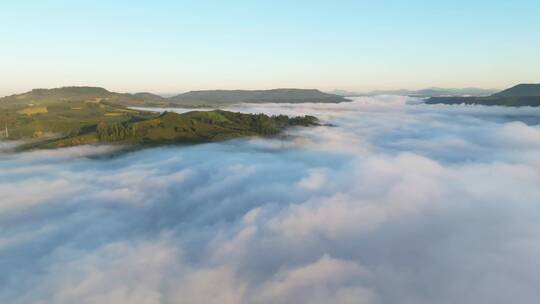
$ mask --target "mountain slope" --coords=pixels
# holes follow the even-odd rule
[[[522,97],[526,96],[530,97],[531,96],[540,97],[540,84],[519,84],[515,86],[492,95],[492,96],[497,97]]]

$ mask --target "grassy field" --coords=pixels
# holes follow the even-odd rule
[[[43,106],[31,106],[18,111],[17,112],[18,114],[22,114],[30,116],[42,113],[48,113],[48,111],[47,107]]]

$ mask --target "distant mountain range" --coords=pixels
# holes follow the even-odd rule
[[[330,91],[330,93],[341,96],[348,97],[374,96],[381,95],[395,95],[417,97],[429,97],[452,96],[488,96],[498,91],[494,89],[470,88],[439,88],[435,87],[433,88],[429,88],[418,90],[408,90],[404,89],[394,90],[377,90],[366,92],[355,92],[342,90],[338,90]]]
[[[335,103],[351,101],[345,97],[393,94],[427,98],[426,103],[431,104],[441,103],[450,104],[474,104],[520,106],[540,106],[540,84],[520,84],[511,88],[498,92],[493,90],[473,88],[454,89],[432,88],[414,91],[407,90],[374,91],[366,93],[357,93],[338,90],[328,93],[313,89],[283,89],[261,90],[212,90],[192,91],[170,97],[163,97],[155,94],[144,92],[133,94],[112,92],[100,87],[67,87],[48,89],[35,89],[25,93],[8,96],[0,98],[0,104],[3,108],[16,107],[23,105],[36,105],[47,106],[48,104],[66,101],[77,102],[103,102],[115,105],[131,107],[217,107],[240,103],[304,103],[308,102],[321,103]]]
[[[490,105],[513,106],[540,106],[540,84],[520,84],[497,93],[495,93],[489,96],[481,97],[431,97],[426,100],[426,104],[467,104]]]
[[[0,98],[0,103],[8,104],[33,103],[46,103],[56,101],[103,101],[124,106],[144,106],[167,107],[181,106],[190,107],[213,107],[245,102],[256,103],[303,103],[307,102],[324,103],[334,103],[350,101],[342,96],[322,92],[314,89],[284,89],[262,90],[220,90],[192,91],[167,98],[151,93],[138,93],[132,94],[111,92],[101,87],[63,87],[51,89],[36,89],[22,94],[18,94]]]

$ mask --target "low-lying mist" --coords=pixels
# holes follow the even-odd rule
[[[154,148],[108,157],[116,147],[84,147],[20,153],[0,152],[0,303],[453,303],[537,303],[540,280],[540,124],[540,109],[469,106],[422,105],[412,98],[388,96],[356,99],[348,104],[248,104],[233,106],[230,110],[271,114],[316,115],[328,126],[292,129],[284,138],[235,140],[221,143]]]

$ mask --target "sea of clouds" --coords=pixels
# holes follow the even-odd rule
[[[540,108],[425,105],[407,97],[383,96],[372,98],[357,98],[354,102],[337,104],[247,104],[230,107],[234,111],[295,115],[313,114],[329,125],[291,130],[283,138],[240,140],[191,146],[169,146],[116,155],[116,147],[79,147],[56,150],[15,153],[8,152],[9,145],[0,143],[0,303],[401,303],[538,303],[540,290]]]

